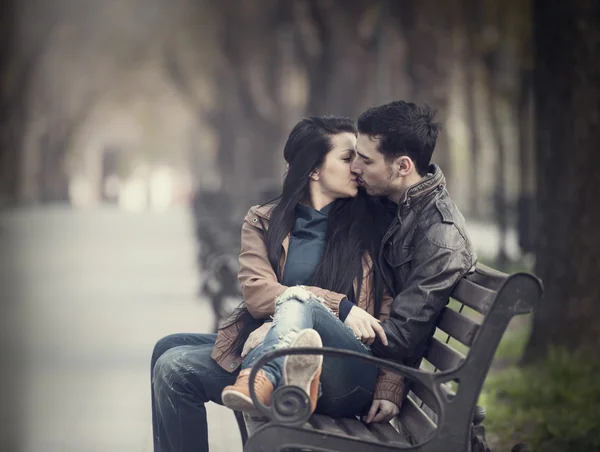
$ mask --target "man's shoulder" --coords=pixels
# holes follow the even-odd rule
[[[418,214],[417,219],[418,228],[430,244],[439,247],[451,249],[458,249],[467,245],[470,249],[470,242],[466,228],[465,219],[456,205],[446,193],[442,193],[429,201]]]

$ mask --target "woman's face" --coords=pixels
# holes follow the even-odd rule
[[[358,187],[357,176],[350,171],[351,165],[356,153],[356,145],[357,139],[353,133],[345,132],[330,137],[332,149],[326,156],[322,167],[317,171],[318,177],[317,182],[322,193],[332,199],[346,198],[356,196],[358,192]]]

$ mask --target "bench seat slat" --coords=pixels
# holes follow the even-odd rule
[[[335,421],[331,418],[327,416],[323,415],[314,415],[310,418],[309,422],[314,429],[328,432],[340,435],[348,435],[341,427],[337,425]]]
[[[348,437],[352,437],[376,443],[384,443],[389,444],[394,443],[409,444],[407,440],[396,430],[389,423],[385,424],[374,424],[366,425],[356,418],[346,418],[334,419],[324,415],[314,415],[309,419],[309,424],[313,429],[323,433],[333,434]]]
[[[372,424],[368,424],[367,427],[381,442],[386,443],[398,443],[407,445],[411,444],[389,423],[374,423]]]
[[[362,422],[355,418],[340,418],[335,420],[338,425],[342,428],[350,435],[364,440],[371,441],[377,441],[377,437],[374,436],[372,432],[368,430]]]
[[[445,307],[443,311],[437,326],[440,329],[463,344],[469,347],[472,345],[478,331],[479,331],[480,325],[472,320],[448,307]]]

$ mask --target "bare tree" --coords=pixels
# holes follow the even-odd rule
[[[174,84],[189,102],[199,119],[207,122],[216,133],[218,166],[222,181],[222,188],[236,199],[238,205],[246,206],[260,179],[273,178],[281,169],[281,146],[289,125],[289,111],[294,108],[289,98],[289,90],[294,88],[294,80],[290,80],[290,72],[295,72],[292,41],[291,2],[272,0],[259,5],[251,2],[240,3],[229,0],[216,2],[207,2],[200,8],[193,10],[197,20],[208,15],[211,21],[210,30],[202,29],[194,36],[188,35],[188,46],[195,47],[204,64],[192,61],[194,55],[178,53],[173,47],[165,47],[165,67]],[[212,94],[202,95],[194,81],[201,76],[211,88]]]
[[[47,42],[53,27],[53,21],[46,21],[26,16],[27,9],[22,2],[6,1],[3,6],[2,14],[0,14],[0,62],[2,69],[0,76],[0,195],[10,202],[19,201],[19,186],[23,163],[21,151],[28,115],[28,92],[32,85],[38,63],[47,46]]]
[[[342,1],[304,0],[295,2],[295,16],[296,34],[301,63],[307,74],[309,88],[306,109],[307,114],[314,115],[337,114],[355,118],[364,110],[373,104],[377,97],[377,52],[379,19],[383,11],[383,1],[369,2],[358,0]],[[394,54],[387,57],[393,58]]]
[[[456,15],[460,6],[456,0],[441,2],[433,0],[411,0],[391,2],[390,14],[401,31],[406,44],[406,58],[405,62],[410,82],[410,100],[428,104],[440,111],[442,121],[447,113],[450,77],[451,62],[455,55],[455,49],[453,45],[452,30],[456,23]],[[452,180],[452,173],[447,134],[441,133],[436,148],[435,158],[442,167],[450,185]]]

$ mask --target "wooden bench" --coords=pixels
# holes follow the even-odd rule
[[[499,342],[513,316],[532,312],[542,297],[542,284],[536,277],[527,273],[508,275],[479,264],[476,271],[459,281],[451,296],[459,303],[458,309],[452,303],[444,308],[439,320],[436,334],[431,339],[419,369],[347,351],[328,348],[318,349],[282,349],[271,352],[260,358],[253,367],[250,378],[253,383],[257,371],[267,362],[276,357],[293,354],[322,354],[326,356],[349,357],[377,364],[381,367],[403,375],[411,382],[399,415],[389,424],[364,424],[355,418],[334,419],[321,415],[310,416],[308,396],[297,387],[280,387],[274,393],[271,407],[258,404],[252,383],[250,388],[253,402],[270,421],[261,427],[248,439],[243,430],[244,452],[341,451],[347,452],[408,450],[423,452],[489,451],[482,422],[486,414],[476,403]]]

